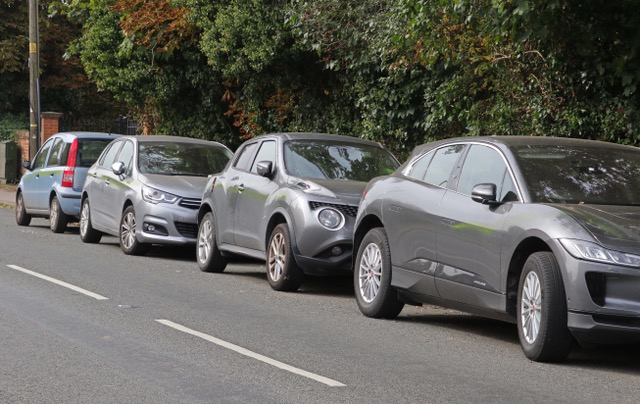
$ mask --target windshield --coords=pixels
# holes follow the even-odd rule
[[[285,170],[291,175],[303,178],[314,179],[348,180],[365,182],[376,176],[391,174],[398,166],[398,162],[387,150],[377,146],[357,143],[316,140],[293,140],[285,143],[284,152]]]
[[[206,176],[221,171],[230,159],[232,154],[227,149],[215,144],[178,143],[174,142],[141,142],[139,145],[138,166],[141,173],[151,174],[195,176]]]
[[[640,204],[640,195],[637,191],[640,187],[640,149],[611,147],[552,145],[554,146],[528,146],[518,147],[514,150],[534,202],[633,205]]]

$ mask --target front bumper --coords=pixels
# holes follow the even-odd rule
[[[154,204],[141,200],[135,208],[138,229],[136,235],[139,242],[153,244],[169,244],[176,245],[195,244],[197,240],[198,227],[197,220],[197,209],[192,209],[183,207],[178,204],[166,204],[162,203]]]
[[[640,268],[634,268],[593,262],[577,259],[565,252],[562,246],[558,245],[557,257],[562,270],[567,302],[568,314],[568,327],[579,342],[592,344],[596,344],[640,341]]]

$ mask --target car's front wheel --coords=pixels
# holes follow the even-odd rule
[[[90,203],[88,198],[83,200],[81,207],[80,222],[80,236],[82,241],[86,243],[97,243],[101,240],[102,234],[100,231],[94,229],[91,223],[90,208]]]
[[[531,255],[525,263],[520,278],[518,292],[517,323],[520,342],[525,356],[533,361],[546,362],[562,361],[568,356],[573,344],[573,338],[567,327],[567,308],[565,292],[559,266],[552,252],[538,252]]]
[[[148,250],[150,246],[147,244],[139,242],[136,236],[138,228],[136,220],[135,213],[133,206],[128,206],[124,211],[120,222],[119,235],[120,247],[123,252],[128,255],[144,255]]]
[[[66,230],[69,217],[62,211],[58,197],[54,196],[50,203],[50,213],[49,217],[50,221],[50,229],[55,233],[62,233]]]
[[[368,317],[392,319],[398,316],[405,304],[399,300],[397,291],[391,285],[391,264],[389,243],[385,230],[381,228],[372,228],[364,237],[357,252],[354,275],[354,285],[357,304],[362,313]]]
[[[15,212],[16,216],[16,223],[20,226],[28,226],[31,221],[31,215],[26,212],[26,206],[25,208],[23,193],[19,192],[16,198],[16,208]]]
[[[270,285],[274,290],[283,291],[295,291],[302,285],[304,278],[304,274],[297,264],[294,257],[290,237],[290,233],[286,223],[282,223],[275,227],[271,234],[267,249],[267,279]]]
[[[223,272],[227,264],[226,258],[222,256],[217,246],[215,232],[215,226],[213,214],[214,213],[208,212],[203,218],[199,226],[197,244],[197,261],[200,268],[203,272],[212,272],[219,273]]]

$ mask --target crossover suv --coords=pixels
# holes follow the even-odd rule
[[[226,268],[228,254],[238,254],[267,261],[267,279],[273,289],[283,291],[297,290],[302,283],[304,274],[322,275],[350,269],[352,254],[352,231],[358,205],[366,182],[376,176],[391,173],[399,164],[390,152],[377,143],[352,137],[311,133],[282,133],[256,137],[244,143],[236,152],[230,165],[222,172],[213,176],[207,184],[198,216],[199,229],[197,247],[197,261],[202,271],[221,272]]]
[[[98,243],[103,233],[118,236],[121,250],[126,254],[137,255],[146,253],[151,244],[187,244],[196,242],[197,228],[197,215],[208,174],[222,170],[232,156],[232,152],[225,146],[217,142],[174,136],[123,136],[112,142],[104,151],[96,163],[90,168],[82,192],[80,223],[80,236],[83,242]]]
[[[522,348],[528,358],[538,361],[560,361],[569,354],[574,339],[586,344],[640,340],[640,149],[611,143],[564,138],[517,136],[513,137],[470,137],[446,140],[419,146],[408,160],[394,174],[372,180],[368,185],[358,213],[354,235],[355,262],[354,279],[356,299],[361,312],[370,317],[395,318],[406,304],[430,303],[516,323]]]
[[[23,161],[22,166],[27,170],[20,180],[16,190],[16,223],[21,226],[29,226],[32,217],[48,217],[52,232],[61,233],[65,231],[68,223],[77,220],[80,212],[80,199],[82,187],[89,167],[95,162],[103,150],[117,135],[102,133],[78,132],[65,132],[55,134],[46,141],[31,161]]]

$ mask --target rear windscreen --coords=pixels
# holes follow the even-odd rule
[[[105,148],[113,139],[79,139],[78,142],[77,163],[76,164],[77,167],[89,167],[94,164],[102,152]]]

